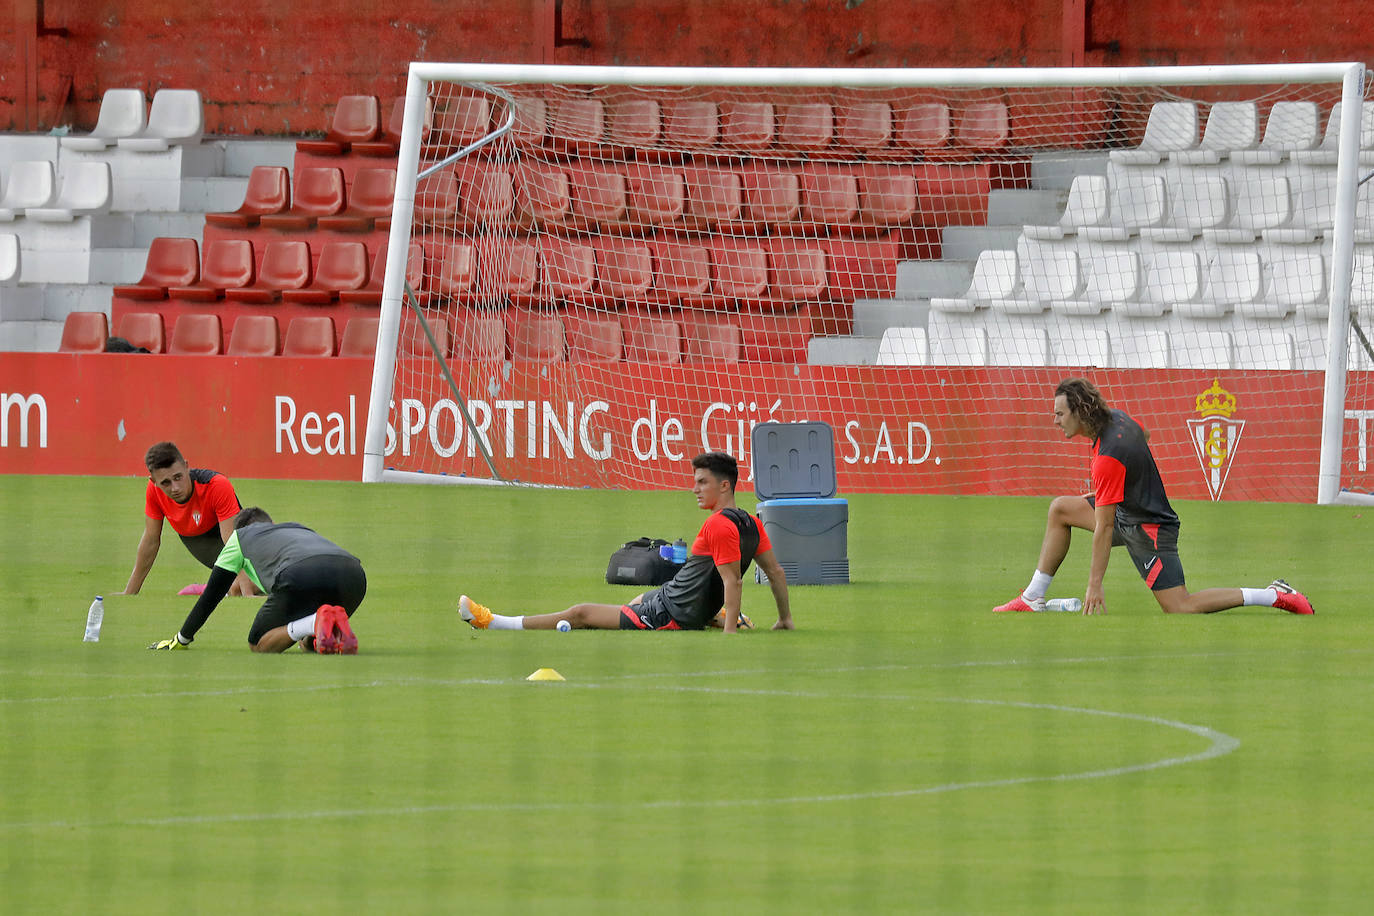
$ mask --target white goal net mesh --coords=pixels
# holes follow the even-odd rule
[[[1061,443],[1049,422],[1053,387],[1064,376],[1086,375],[1154,432],[1154,451],[1179,497],[1315,500],[1335,261],[1350,252],[1352,331],[1341,336],[1348,364],[1341,484],[1368,488],[1363,442],[1374,353],[1361,334],[1374,311],[1374,181],[1358,187],[1352,245],[1336,245],[1341,82],[1093,87],[867,88],[494,84],[427,82],[405,276],[416,307],[402,309],[384,465],[400,471],[574,486],[678,487],[685,458],[708,448],[734,452],[748,468],[749,430],[760,421],[826,420],[834,429],[842,490],[1039,494],[1082,483],[1085,456]],[[1362,107],[1361,178],[1374,169],[1374,109]]]

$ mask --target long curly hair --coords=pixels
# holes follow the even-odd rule
[[[1065,397],[1067,406],[1093,438],[1097,438],[1106,427],[1110,420],[1110,407],[1097,387],[1087,379],[1074,377],[1062,380],[1058,385],[1055,392],[1056,397],[1061,395]]]

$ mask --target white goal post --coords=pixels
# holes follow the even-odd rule
[[[589,67],[413,62],[409,68],[361,479],[622,487],[677,486],[684,455],[725,447],[747,464],[748,430],[762,420],[827,419],[835,428],[842,489],[887,491],[1045,494],[1082,479],[1082,456],[1046,440],[1045,404],[1058,377],[1095,377],[1110,400],[1167,432],[1161,465],[1195,477],[1182,495],[1333,502],[1364,500],[1367,422],[1374,416],[1374,357],[1360,319],[1374,317],[1374,215],[1374,119],[1361,63],[1070,69],[840,69]],[[999,228],[988,208],[1014,198],[1053,212],[1012,214],[1028,224],[1019,235]],[[739,197],[724,216],[713,209],[717,193]],[[940,273],[945,289],[907,282]],[[914,204],[889,205],[914,187]]]

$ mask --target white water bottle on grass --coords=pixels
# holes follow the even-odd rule
[[[100,632],[103,621],[103,596],[96,596],[89,609],[83,642],[99,642]]]
[[[1074,613],[1081,612],[1084,604],[1080,598],[1063,598],[1061,599],[1047,599],[1045,610],[1049,612],[1067,612]]]

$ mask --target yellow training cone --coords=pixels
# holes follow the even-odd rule
[[[551,668],[539,668],[526,678],[527,681],[563,681],[566,679],[555,670]]]

